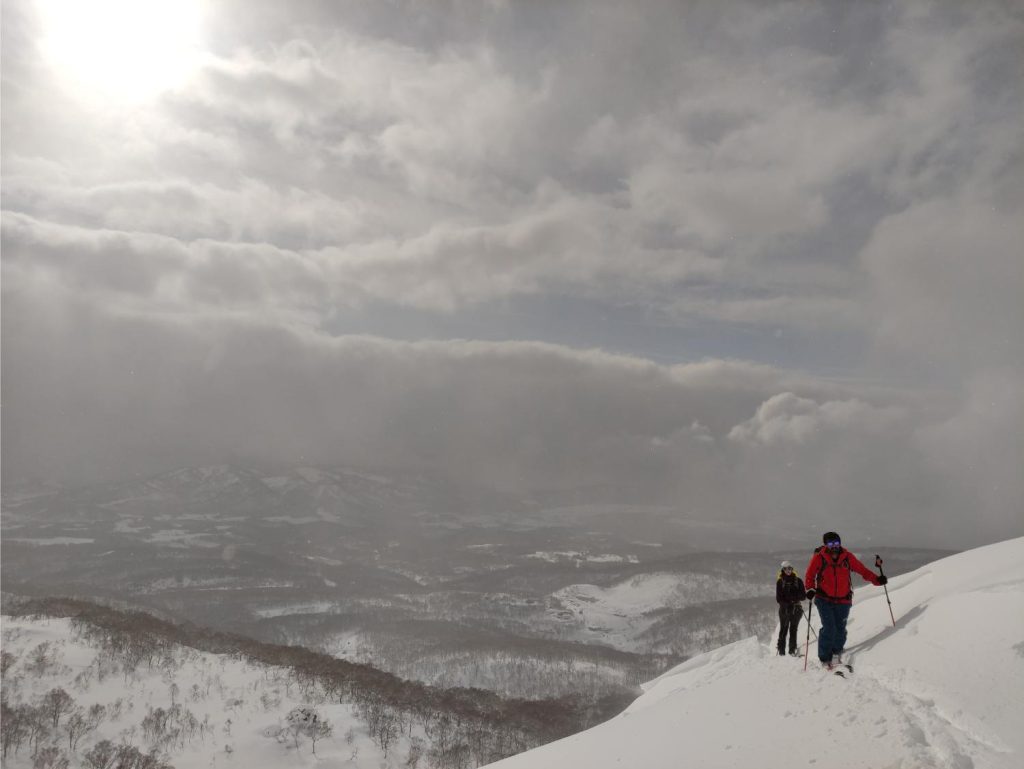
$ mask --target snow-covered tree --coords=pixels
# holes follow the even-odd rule
[[[312,751],[315,755],[317,741],[325,737],[329,737],[333,732],[333,727],[329,722],[322,718],[315,708],[305,707],[298,707],[289,712],[285,719],[286,724],[285,730],[293,741],[294,747],[298,749],[301,735],[308,737],[312,743]]]

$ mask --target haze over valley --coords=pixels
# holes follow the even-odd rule
[[[774,626],[774,576],[780,559],[810,557],[807,546],[783,547],[786,537],[759,540],[780,549],[757,550],[750,535],[729,526],[686,526],[678,512],[666,507],[586,502],[586,495],[606,494],[602,488],[526,498],[438,481],[423,475],[305,467],[270,474],[251,468],[215,466],[181,470],[133,481],[67,489],[8,490],[4,496],[3,551],[5,590],[32,596],[56,595],[102,601],[273,642],[304,645],[430,683],[482,687],[510,696],[541,697],[582,690],[629,690],[675,661],[752,634],[765,637]],[[941,551],[887,547],[892,569],[909,569],[939,556]]]

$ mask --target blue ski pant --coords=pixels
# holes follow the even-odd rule
[[[834,655],[841,653],[844,649],[847,638],[847,622],[851,608],[851,604],[839,604],[826,601],[816,597],[815,602],[821,622],[821,627],[818,637],[818,656],[821,661],[826,662],[831,661]]]

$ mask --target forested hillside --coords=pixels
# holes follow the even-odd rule
[[[272,645],[188,625],[170,623],[143,613],[119,611],[86,602],[54,599],[19,601],[6,597],[3,660],[3,747],[6,766],[156,769],[180,761],[189,766],[251,751],[255,760],[281,759],[290,751],[343,756],[360,766],[360,752],[387,766],[425,766],[462,769],[515,753],[572,733],[610,717],[627,704],[628,697],[589,698],[579,695],[546,700],[510,700],[478,689],[442,688],[406,681],[367,665],[352,663],[298,647]]]

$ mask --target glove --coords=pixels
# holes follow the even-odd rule
[[[806,599],[809,600],[813,600],[814,597],[816,592],[814,588],[813,588],[806,590]]]
[[[884,575],[879,575],[878,580],[878,586],[882,586],[886,585],[888,580],[886,576]]]

